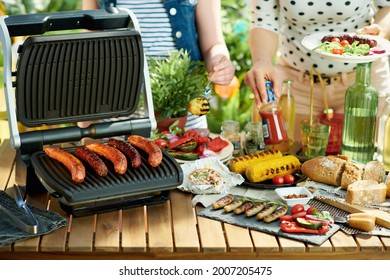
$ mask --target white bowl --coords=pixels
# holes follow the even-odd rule
[[[275,191],[280,198],[281,199],[289,206],[293,206],[297,204],[307,204],[308,201],[314,197],[310,191],[307,188],[303,187],[287,187],[285,188],[281,188],[275,189]],[[286,198],[284,197],[290,195],[294,195],[294,194],[299,196],[300,195],[307,195],[306,197],[298,198]]]

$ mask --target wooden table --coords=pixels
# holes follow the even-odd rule
[[[363,235],[349,235],[339,231],[328,240],[320,246],[305,243],[203,218],[196,215],[197,208],[192,207],[191,203],[192,195],[177,190],[173,190],[167,202],[157,205],[140,207],[77,218],[67,215],[60,207],[58,201],[47,194],[27,197],[28,204],[60,213],[69,220],[68,226],[46,235],[35,237],[0,248],[0,259],[161,259],[263,259],[267,260],[288,259],[390,259],[390,237],[383,237]],[[0,147],[0,189],[10,191],[14,183],[14,167],[15,151],[9,146],[9,140],[4,140]]]

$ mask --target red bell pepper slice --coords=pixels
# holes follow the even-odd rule
[[[199,146],[210,141],[211,140],[207,137],[203,136],[202,137],[198,131],[191,129],[189,130],[187,130],[183,135],[183,136],[192,137],[197,142],[197,146]]]
[[[318,229],[309,229],[302,227],[297,224],[298,223],[293,221],[289,221],[283,220],[285,221],[281,221],[280,226],[282,231],[289,233],[302,233],[315,234],[319,235],[324,234],[329,231],[329,227],[327,223],[326,225],[325,223]]]
[[[170,145],[170,149],[176,149],[174,148],[180,145],[189,141],[193,140],[193,138],[188,136],[184,136],[180,137],[177,141],[171,143]]]
[[[208,142],[198,146],[197,151],[200,155],[201,154],[207,149],[210,150],[214,152],[218,152],[229,145],[229,143],[219,137],[216,137]]]

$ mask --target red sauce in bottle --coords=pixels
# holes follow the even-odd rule
[[[260,115],[262,119],[264,140],[265,144],[277,144],[288,140],[288,136],[284,124],[282,117],[282,113],[281,110],[274,110],[270,112],[266,111],[260,111]]]
[[[268,98],[268,102],[263,104],[259,111],[262,120],[263,130],[263,135],[266,148],[271,149],[278,149],[282,152],[289,152],[289,141],[287,132],[283,121],[282,114],[282,110],[280,106],[276,100],[274,94],[272,87],[272,83],[267,81],[266,83]]]

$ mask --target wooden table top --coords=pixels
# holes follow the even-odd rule
[[[339,230],[328,240],[320,246],[314,245],[232,225],[197,216],[195,212],[203,208],[193,207],[191,203],[192,195],[175,189],[171,194],[169,200],[163,203],[127,209],[77,218],[73,217],[62,210],[57,200],[48,194],[29,196],[25,199],[29,205],[57,212],[68,219],[68,226],[59,229],[49,234],[34,237],[0,248],[0,259],[196,259],[263,259],[267,260],[306,259],[390,259],[390,237],[382,237],[366,235],[349,235]],[[14,171],[15,151],[9,146],[9,140],[4,140],[0,147],[0,189],[10,192],[14,183]]]

